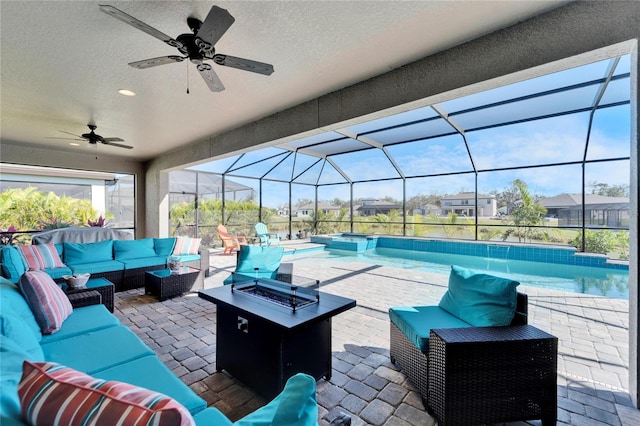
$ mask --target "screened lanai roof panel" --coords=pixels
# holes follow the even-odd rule
[[[360,124],[348,127],[347,129],[351,132],[357,135],[367,135],[372,132],[379,131],[390,127],[394,127],[417,121],[435,117],[439,115],[429,106],[413,110],[373,120]]]
[[[360,181],[396,178],[400,176],[399,174],[382,150],[378,149],[369,149],[366,150],[333,156],[331,158],[342,171],[353,181]]]
[[[587,152],[587,160],[591,160],[626,157],[630,157],[631,123],[630,121],[631,117],[630,104],[609,108],[598,109],[595,113],[593,118],[592,131],[589,138],[589,144]]]
[[[569,69],[563,71],[534,78],[456,99],[451,100],[440,104],[449,114],[494,103],[557,89],[564,87],[599,79],[605,78],[612,61],[610,59],[578,67]]]
[[[297,171],[296,175],[293,178],[292,183],[301,183],[314,185],[317,184],[320,174],[322,171],[325,160],[320,160],[315,162],[308,167],[303,170]]]
[[[464,143],[464,139],[461,135],[458,134],[449,136],[401,144],[392,145],[387,148],[391,156],[396,162],[406,177],[433,175],[453,172],[468,171],[472,171],[473,167]]]
[[[519,101],[476,110],[461,114],[451,114],[452,119],[465,130],[469,131],[489,126],[499,125],[545,116],[564,113],[581,109],[592,108],[600,85],[591,85],[586,87],[581,87],[571,90],[553,93],[548,95],[523,99]]]
[[[599,105],[605,105],[620,102],[630,102],[630,79],[628,76],[627,78],[623,78],[610,81],[602,98]]]
[[[258,156],[258,158],[251,156],[244,157],[228,171],[233,174],[250,177],[256,177],[258,178],[266,176],[274,167],[278,167],[292,154],[287,151],[279,150],[278,154],[267,157]],[[242,160],[247,160],[246,164],[241,164]]]
[[[345,139],[345,136],[336,132],[330,131],[311,136],[280,144],[279,146],[287,148],[291,150],[295,150],[300,148],[313,146],[324,142]]]
[[[399,127],[367,134],[367,138],[385,145],[401,142],[411,141],[446,135],[455,132],[454,128],[442,118],[438,117],[403,127]]]
[[[305,148],[301,148],[299,152],[306,154],[322,157],[356,151],[366,149],[370,147],[370,145],[351,138],[344,138],[337,141],[323,143]]]
[[[544,164],[554,164],[573,161],[581,161],[584,154],[588,128],[590,112],[565,116],[560,116],[542,120],[526,122],[508,126],[498,127],[467,133],[467,139],[472,157],[478,170],[484,170]]]

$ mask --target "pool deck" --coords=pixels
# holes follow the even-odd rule
[[[356,299],[357,307],[332,318],[333,375],[330,382],[318,380],[319,424],[326,425],[341,412],[350,413],[354,425],[435,425],[435,420],[426,413],[419,395],[403,374],[389,360],[389,323],[387,311],[390,306],[437,304],[446,289],[448,279],[445,275],[351,262],[333,262],[329,259],[318,259],[301,253],[294,260],[294,275],[320,279],[322,291]],[[521,286],[518,290],[529,295],[529,323],[558,337],[558,425],[640,425],[640,411],[633,407],[628,391],[628,301]],[[161,302],[138,289],[116,294],[116,315],[148,344],[177,375],[211,405],[217,407],[234,421],[267,402],[226,373],[215,372],[215,306],[197,297],[196,290],[189,294]],[[222,255],[222,249],[213,251],[210,259],[211,275],[205,281],[205,288],[218,287],[235,267],[235,255]],[[287,253],[317,247],[306,240],[283,241]],[[541,424],[533,422],[509,424]]]

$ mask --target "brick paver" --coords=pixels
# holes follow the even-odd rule
[[[389,360],[389,324],[387,311],[390,306],[436,304],[446,290],[448,277],[444,275],[343,261],[339,262],[300,255],[284,260],[294,262],[294,274],[320,279],[323,291],[356,299],[358,306],[332,319],[333,374],[330,382],[318,381],[319,424],[326,425],[341,412],[351,414],[354,425],[368,424],[391,425],[435,425],[435,420],[426,413],[419,394],[403,374]],[[529,323],[559,337],[558,378],[558,424],[587,425],[623,425],[640,424],[640,411],[633,407],[628,392],[628,301],[521,286],[519,290],[529,295]],[[217,374],[215,367],[215,338],[216,306],[191,293],[162,302],[138,289],[116,294],[116,315],[159,354],[164,363],[209,404],[218,408],[234,421],[267,402],[224,371]],[[235,257],[216,253],[210,257],[212,275],[204,281],[207,288],[218,286],[234,267]]]

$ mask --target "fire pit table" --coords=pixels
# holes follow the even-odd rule
[[[357,305],[355,300],[320,292],[318,281],[295,278],[293,285],[270,279],[256,279],[200,291],[199,297],[217,304],[216,367],[217,372],[225,370],[267,399],[272,399],[283,389],[287,379],[300,371],[316,378],[330,380],[332,369],[331,342],[331,318]]]

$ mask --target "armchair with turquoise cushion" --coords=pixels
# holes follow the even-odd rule
[[[275,233],[269,233],[267,227],[264,223],[259,222],[255,226],[256,235],[259,239],[261,247],[263,243],[268,247],[273,243],[280,244],[280,238],[279,234]]]
[[[237,263],[236,270],[228,277],[224,281],[224,285],[260,278],[277,279],[281,281],[291,282],[292,264],[280,264],[284,253],[284,248],[280,247],[266,247],[242,245],[237,255]]]

